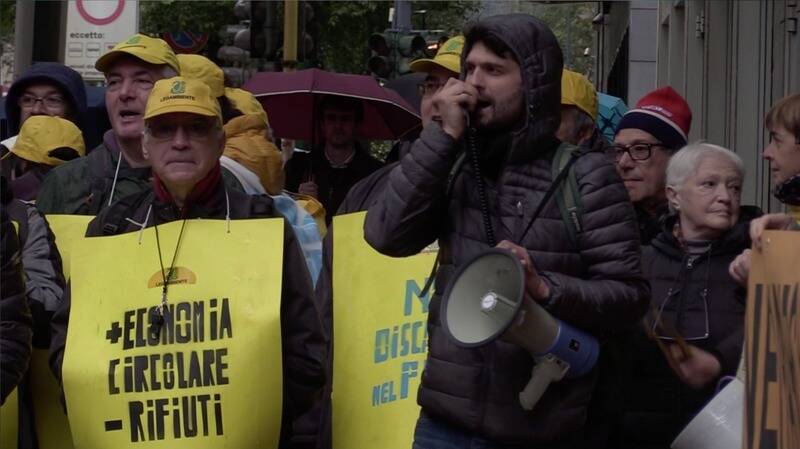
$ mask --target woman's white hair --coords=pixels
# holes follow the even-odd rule
[[[708,157],[722,157],[726,158],[734,164],[734,165],[743,182],[745,174],[745,168],[742,159],[732,151],[724,147],[700,141],[687,145],[675,153],[670,159],[666,172],[666,186],[675,189],[679,189],[684,183],[686,179],[694,175],[703,160]]]

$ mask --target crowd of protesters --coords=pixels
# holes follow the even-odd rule
[[[721,378],[735,375],[742,355],[746,290],[752,243],[758,248],[764,229],[800,229],[798,219],[788,214],[762,214],[758,208],[741,204],[746,167],[735,152],[711,142],[688,142],[693,115],[686,100],[668,85],[645,95],[619,122],[613,142],[607,142],[595,125],[598,107],[596,88],[582,75],[563,69],[562,52],[554,35],[542,22],[526,14],[485,17],[442,45],[436,57],[415,61],[410,69],[426,76],[420,85],[422,130],[417,139],[396,144],[397,160],[383,165],[356,138],[364,113],[359,99],[329,95],[322,103],[318,121],[323,142],[306,152],[288,156],[269,128],[269,114],[248,91],[226,87],[222,70],[203,56],[176,55],[163,40],[135,34],[99,58],[95,67],[106,76],[105,102],[111,127],[96,148],[86,148],[82,134],[88,125],[84,82],[74,70],[56,63],[36,63],[11,86],[5,101],[12,137],[3,140],[2,277],[0,357],[2,400],[17,386],[24,390],[31,347],[50,350],[51,371],[60,379],[69,323],[71,290],[62,273],[62,262],[46,216],[50,214],[92,215],[86,236],[111,236],[191,218],[230,220],[277,217],[284,220],[281,320],[284,384],[282,447],[331,447],[331,339],[333,300],[332,286],[334,215],[367,210],[363,237],[377,251],[395,257],[414,255],[436,241],[440,247],[430,306],[428,355],[417,398],[421,407],[413,448],[666,448],[715,392]],[[516,397],[536,362],[525,349],[500,339],[480,348],[462,348],[449,341],[438,312],[443,293],[460,266],[495,245],[513,252],[526,269],[526,295],[553,315],[601,340],[600,360],[590,375],[553,383],[533,410],[524,410]],[[800,207],[800,93],[774,104],[764,122],[771,139],[762,156],[770,162],[774,193],[786,206]],[[552,192],[554,154],[564,145],[573,153],[568,167],[581,199],[578,232],[568,226]],[[34,448],[36,435],[19,435]]]

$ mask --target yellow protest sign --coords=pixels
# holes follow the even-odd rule
[[[33,348],[29,369],[29,375],[31,394],[33,402],[34,418],[38,448],[43,449],[72,449],[72,438],[67,417],[60,398],[61,394],[61,387],[49,368],[49,350]]]
[[[763,251],[752,250],[749,280],[745,331],[746,365],[746,393],[744,449],[794,449],[800,447],[800,426],[797,421],[800,414],[800,347],[797,343],[800,339],[800,246],[800,232],[766,231],[763,237]]]
[[[64,388],[74,445],[79,448],[277,448],[282,412],[282,372],[280,310],[282,272],[283,222],[278,219],[232,221],[229,234],[224,220],[187,220],[174,265],[179,267],[169,279],[167,310],[160,325],[151,319],[163,296],[155,229],[115,236],[85,239],[72,249],[72,300],[63,373]],[[158,226],[164,269],[170,269],[182,222],[174,222]]]
[[[411,448],[416,420],[419,415],[416,394],[427,353],[427,320],[429,296],[420,297],[420,292],[435,260],[435,252],[428,252],[405,258],[391,258],[380,254],[370,247],[363,238],[364,213],[334,216],[333,271],[334,366],[333,371],[333,445],[334,449]]]
[[[40,449],[72,449],[72,439],[66,414],[60,399],[61,387],[49,368],[49,350],[33,348],[29,372],[29,376],[37,440]],[[62,259],[62,268],[65,278],[69,280],[69,274],[71,250],[76,243],[83,240],[87,227],[93,216],[68,215],[47,215],[47,221],[55,237],[55,242]]]
[[[19,419],[18,390],[15,388],[7,397],[0,409],[0,447],[5,448],[16,448],[18,439]]]
[[[71,215],[47,215],[46,218],[51,229],[55,237],[55,242],[62,259],[63,270],[66,280],[70,279],[71,250],[75,244],[83,239],[89,223],[95,217],[91,216]]]
[[[19,426],[19,409],[17,388],[15,388],[8,396],[2,406],[0,406],[0,448],[8,448],[17,447],[17,443]],[[19,224],[13,220],[11,222],[18,234],[19,231]]]

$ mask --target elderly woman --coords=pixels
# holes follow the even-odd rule
[[[720,377],[735,374],[742,350],[745,306],[745,293],[728,274],[728,266],[737,255],[750,245],[748,229],[750,220],[759,214],[758,209],[740,206],[744,170],[742,160],[728,149],[705,143],[696,143],[683,148],[672,157],[667,169],[666,194],[672,213],[665,219],[661,233],[643,251],[643,272],[651,285],[652,309],[643,329],[631,342],[631,379],[626,384],[620,448],[666,448],[693,416],[713,394]]]

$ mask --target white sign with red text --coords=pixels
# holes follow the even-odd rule
[[[66,35],[64,51],[64,64],[79,72],[86,81],[97,80],[103,80],[104,76],[94,68],[95,61],[119,42],[138,32],[138,0],[69,0],[67,7],[67,16]]]

